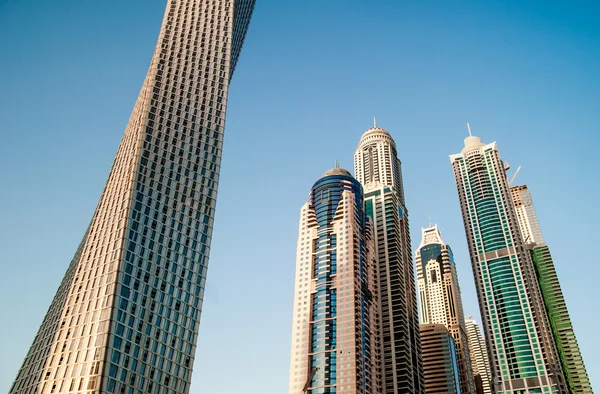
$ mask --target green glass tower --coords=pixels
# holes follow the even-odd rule
[[[531,260],[520,231],[515,209],[511,199],[510,188],[496,143],[484,144],[478,137],[470,136],[465,139],[465,146],[460,153],[450,156],[456,181],[485,334],[492,375],[492,391],[499,394],[563,393],[566,389],[552,334]]]
[[[520,228],[530,253],[554,337],[556,346],[568,389],[572,394],[579,393],[593,393],[574,331],[552,257],[543,237],[527,185],[511,187],[511,194],[519,222]]]

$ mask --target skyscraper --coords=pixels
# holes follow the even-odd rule
[[[308,202],[302,207],[297,248],[296,271],[289,388],[289,394],[299,394],[306,388],[310,394],[381,394],[381,350],[380,346],[377,278],[373,256],[372,231],[370,222],[365,212],[361,186],[346,169],[334,168],[325,173],[312,187]]]
[[[492,394],[491,385],[491,375],[489,361],[485,342],[481,333],[481,330],[479,326],[472,316],[467,316],[465,320],[465,326],[468,334],[469,342],[469,348],[471,357],[472,369],[476,386],[477,394]]]
[[[499,393],[557,393],[565,390],[563,377],[544,306],[531,260],[522,238],[505,171],[496,143],[484,144],[478,137],[470,136],[465,139],[465,146],[460,153],[450,156],[456,181],[485,334],[491,367],[493,391]]]
[[[461,295],[456,268],[452,251],[449,245],[445,244],[436,225],[422,230],[422,241],[416,252],[416,262],[418,287],[422,324],[441,324],[446,328],[454,340],[461,392],[475,394],[475,383],[473,377],[467,334],[465,326]]]
[[[254,0],[169,0],[150,67],[121,142],[107,182],[93,217],[63,279],[11,389],[10,393],[144,393],[189,392],[206,277],[219,175],[228,87],[238,58],[254,5]]]
[[[528,190],[527,185],[511,187],[511,197],[513,201],[521,233],[525,243],[530,244],[534,243],[540,245],[545,245],[545,244],[531,197]]]
[[[397,155],[395,142],[387,131],[375,125],[363,134],[354,155],[355,176],[364,188],[366,211],[373,223],[373,235],[375,246],[375,254],[378,268],[380,308],[382,324],[383,366],[384,392],[389,394],[412,393],[424,393],[423,367],[420,349],[419,326],[408,218],[408,214],[405,203],[400,162]]]
[[[420,324],[420,333],[423,361],[425,385],[427,394],[460,394],[461,392],[458,365],[458,361],[456,356],[457,352],[453,338],[443,324]]]
[[[548,247],[544,241],[532,200],[527,187],[524,185],[511,187],[511,194],[524,240],[530,252],[544,302],[549,318],[562,368],[564,373],[567,385],[571,393],[592,393],[592,388],[586,370],[559,282],[553,260]]]

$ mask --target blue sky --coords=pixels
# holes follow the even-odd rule
[[[231,87],[216,222],[191,393],[279,393],[287,391],[296,241],[299,212],[313,183],[336,161],[352,171],[352,155],[362,133],[372,125],[372,116],[394,136],[402,164],[414,247],[420,242],[420,230],[431,218],[455,252],[466,314],[479,315],[460,211],[448,155],[461,151],[467,123],[484,142],[497,141],[503,159],[523,167],[515,183],[529,185],[545,237],[551,249],[592,384],[600,389],[598,281],[600,265],[596,262],[599,214],[597,207],[599,159],[595,148],[600,141],[600,10],[596,1],[419,1],[259,0]],[[165,5],[165,0],[83,1],[0,0],[0,186],[1,308],[5,317],[0,327],[0,391],[7,391],[28,349],[98,201],[118,145],[149,64]]]

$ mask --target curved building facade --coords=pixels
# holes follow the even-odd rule
[[[188,393],[195,355],[210,247],[219,178],[228,88],[254,6],[254,0],[169,0],[150,67],[126,129],[96,211],[10,390],[12,394],[91,393]]]
[[[290,394],[300,393],[304,389],[313,394],[345,393],[350,394],[372,394],[381,393],[381,367],[378,326],[379,322],[377,281],[373,258],[372,231],[368,218],[365,212],[361,186],[345,169],[335,168],[328,171],[312,187],[308,201],[301,209],[297,254],[289,390]]]

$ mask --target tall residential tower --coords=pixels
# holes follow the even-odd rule
[[[567,385],[571,393],[592,393],[592,389],[575,335],[573,327],[559,282],[555,267],[549,249],[544,240],[530,194],[527,187],[524,185],[511,187],[511,193],[523,237],[531,255],[537,277],[554,336],[557,349]]]
[[[491,374],[489,362],[486,345],[479,326],[472,316],[467,316],[465,319],[465,325],[469,340],[469,347],[471,358],[472,367],[476,388],[477,394],[492,394],[491,383]]]
[[[460,290],[454,257],[450,246],[444,243],[436,225],[422,230],[422,241],[416,252],[416,263],[419,298],[422,324],[442,324],[452,336],[456,351],[456,357],[460,382],[460,391],[464,394],[475,394],[475,384],[472,371],[467,332],[466,331]],[[424,357],[424,367],[427,372],[427,359]]]
[[[412,393],[417,394],[424,393],[423,368],[420,345],[419,326],[409,229],[408,214],[405,203],[400,162],[397,155],[395,142],[387,131],[375,125],[363,134],[354,155],[355,176],[363,186],[367,213],[373,222],[373,234],[379,281],[379,298],[382,324],[383,366],[384,393],[390,394]]]
[[[328,171],[313,186],[307,203],[302,206],[298,237],[289,387],[289,394],[298,394],[305,390],[312,394],[382,394],[377,277],[373,253],[372,227],[365,211],[361,185],[345,169],[335,168]]]
[[[195,355],[217,195],[228,89],[246,32],[255,0],[169,0],[150,67],[126,129],[96,211],[71,262],[10,391],[15,394],[84,393],[188,393]]]
[[[450,156],[455,176],[483,323],[491,367],[493,392],[500,393],[561,393],[565,391],[564,381],[546,312],[536,279],[534,268],[522,237],[505,172],[505,167],[500,158],[496,143],[484,144],[478,137],[470,136],[465,139],[465,146],[460,153]]]

